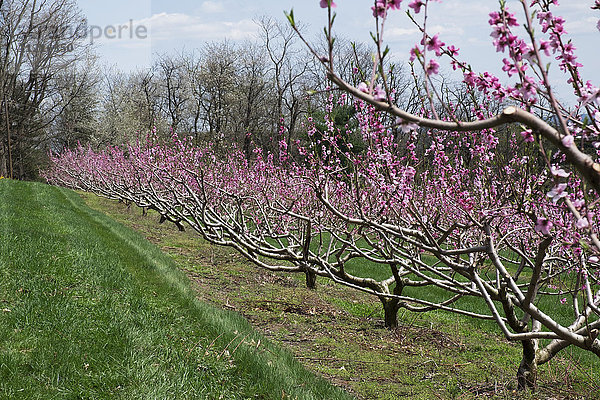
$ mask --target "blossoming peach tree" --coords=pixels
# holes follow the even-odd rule
[[[324,0],[319,4],[328,11],[328,23],[325,29],[329,54],[321,54],[303,39],[315,57],[320,60],[331,82],[359,101],[396,118],[396,124],[414,136],[402,145],[409,149],[413,141],[428,144],[428,149],[420,157],[429,157],[430,166],[411,182],[409,195],[399,189],[389,196],[385,189],[395,181],[390,174],[379,180],[375,192],[383,207],[375,214],[369,214],[362,198],[354,197],[354,214],[328,203],[333,212],[350,220],[356,225],[369,227],[382,245],[378,252],[382,260],[395,260],[401,271],[413,270],[416,277],[455,294],[444,306],[464,296],[481,296],[506,338],[523,343],[523,357],[518,373],[519,387],[534,386],[536,368],[567,346],[574,345],[600,355],[598,336],[598,270],[597,205],[600,192],[599,134],[598,88],[581,76],[574,45],[567,37],[563,18],[552,13],[557,0],[520,0],[522,24],[501,0],[500,10],[490,13],[491,36],[497,51],[502,54],[502,70],[516,82],[504,86],[500,79],[487,72],[478,74],[459,57],[459,49],[442,41],[437,34],[431,36],[426,25],[428,11],[434,0],[410,0],[407,16],[422,31],[422,40],[410,50],[410,61],[420,66],[425,76],[423,106],[418,114],[405,112],[400,104],[394,104],[386,79],[385,59],[389,49],[382,44],[387,15],[401,8],[403,0],[376,0],[372,8],[376,29],[372,36],[376,47],[375,60],[370,79],[354,87],[336,75],[333,59],[335,2]],[[474,105],[476,120],[461,120],[454,105],[446,101],[432,82],[444,56],[454,70],[461,72],[467,90],[480,93],[482,101]],[[574,91],[575,103],[571,108],[559,102],[551,86],[549,59],[556,62]],[[485,105],[495,101],[507,104],[501,113],[495,114]],[[390,158],[410,168],[422,161],[412,154],[409,160]],[[509,134],[505,125],[517,126],[520,134]],[[498,141],[506,138],[509,144],[498,153]],[[571,310],[568,320],[553,311]],[[554,296],[563,307],[544,302]],[[434,262],[425,262],[423,254],[434,256]],[[291,11],[288,18],[292,26],[297,26]],[[590,8],[600,10],[600,1],[595,1]],[[354,193],[367,186],[357,182]],[[381,169],[389,168],[386,162],[382,160]],[[403,286],[398,278],[395,290]],[[372,123],[367,130],[375,133]],[[403,204],[393,203],[402,197]]]
[[[490,73],[477,73],[459,57],[458,49],[429,34],[425,22],[419,24],[417,16],[427,16],[431,1],[413,0],[408,3],[408,18],[424,32],[421,41],[410,52],[414,75],[419,65],[424,77],[420,110],[413,114],[394,104],[386,77],[386,51],[382,39],[388,14],[402,8],[402,1],[375,1],[372,10],[376,25],[374,66],[372,72],[356,71],[365,81],[354,87],[334,73],[334,1],[322,0],[319,4],[328,11],[327,38],[328,54],[321,54],[306,40],[306,45],[320,61],[332,84],[342,91],[330,90],[324,125],[306,119],[307,141],[297,141],[292,151],[282,139],[279,154],[264,154],[258,149],[250,161],[239,149],[220,156],[210,145],[199,147],[175,136],[171,145],[160,144],[151,134],[147,141],[96,152],[82,147],[53,157],[53,166],[45,173],[49,181],[156,209],[165,219],[189,225],[210,242],[233,247],[254,263],[270,270],[304,273],[311,288],[317,275],[378,297],[383,306],[386,326],[395,327],[399,308],[417,312],[440,310],[495,322],[506,338],[521,343],[524,352],[517,373],[519,388],[535,387],[537,367],[572,345],[600,356],[600,310],[599,253],[597,212],[600,189],[598,88],[582,79],[573,44],[565,38],[564,20],[551,12],[556,1],[521,1],[523,24],[501,2],[499,11],[490,14],[493,44],[503,56],[502,69],[516,82],[507,86]],[[465,90],[471,92],[469,107],[449,101],[433,82],[444,56],[463,79]],[[558,101],[550,85],[547,57],[553,57],[573,88],[576,104],[569,108]],[[356,150],[347,140],[352,127],[336,124],[332,116],[336,106],[354,106],[363,150]],[[502,111],[495,114],[490,104],[504,104]],[[524,39],[514,32],[518,26],[524,28]],[[293,27],[297,26],[292,12],[287,15]],[[537,25],[542,36],[533,34]]]

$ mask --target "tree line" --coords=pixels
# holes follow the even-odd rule
[[[0,5],[0,106],[0,175],[20,179],[36,179],[40,169],[46,165],[48,153],[75,147],[78,143],[99,148],[109,145],[130,143],[152,132],[168,140],[173,134],[194,139],[195,143],[214,142],[217,147],[227,148],[233,145],[243,150],[250,159],[255,148],[276,153],[282,140],[287,148],[294,141],[307,139],[307,120],[309,116],[322,120],[328,97],[328,82],[321,72],[319,62],[310,55],[288,24],[266,17],[255,19],[260,31],[256,39],[243,42],[222,41],[198,44],[197,49],[171,54],[155,54],[151,66],[126,73],[114,67],[102,66],[87,37],[86,19],[73,0],[1,0]],[[371,69],[371,50],[367,45],[350,43],[340,38],[335,53],[337,73],[356,85]],[[418,86],[404,65],[388,63],[395,96],[418,108]],[[345,115],[341,111],[338,123],[348,124],[354,116],[348,102]]]

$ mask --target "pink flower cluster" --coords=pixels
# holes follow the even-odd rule
[[[505,95],[509,95],[522,101],[527,104],[533,104],[537,102],[537,98],[538,86],[535,79],[525,74],[528,68],[528,61],[534,54],[533,48],[522,39],[512,33],[511,27],[520,26],[513,13],[510,13],[506,8],[498,12],[494,12],[490,13],[489,23],[493,28],[491,35],[494,39],[493,43],[499,53],[508,50],[509,58],[503,58],[503,65],[502,70],[506,72],[510,78],[514,74],[518,74],[520,82],[516,84],[514,90],[509,88],[505,91]]]
[[[399,11],[402,1],[403,0],[376,0],[375,5],[371,7],[374,17],[384,17],[386,14],[388,9],[398,9]]]
[[[579,77],[577,69],[583,65],[576,61],[577,57],[574,53],[575,47],[572,42],[563,43],[562,36],[567,33],[564,27],[565,19],[559,16],[555,16],[549,11],[537,13],[537,18],[541,26],[542,33],[549,33],[549,42],[544,42],[544,48],[547,55],[548,55],[547,47],[549,46],[556,55],[556,59],[560,61],[559,66],[564,72],[575,72],[577,77]]]
[[[413,9],[415,13],[419,13],[421,11],[421,7],[425,5],[426,4],[422,1],[424,0],[411,0],[411,1],[408,7]]]
[[[320,0],[320,7],[323,8],[327,8],[330,6],[332,7],[330,8],[335,8],[336,6],[335,2],[332,0]]]

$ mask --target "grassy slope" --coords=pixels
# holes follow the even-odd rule
[[[338,389],[309,373],[286,352],[268,342],[237,314],[220,310],[198,301],[185,276],[175,268],[172,260],[138,234],[86,206],[76,193],[39,184],[0,180],[0,398],[46,399],[81,398],[166,399],[187,398],[341,399],[349,397]]]
[[[416,314],[401,312],[399,329],[392,331],[383,329],[381,306],[375,298],[320,280],[317,291],[306,290],[301,275],[274,274],[260,269],[246,261],[232,249],[216,247],[206,244],[194,231],[180,232],[171,224],[157,225],[158,216],[152,212],[145,217],[137,207],[103,199],[91,194],[83,194],[87,204],[136,229],[171,255],[192,280],[198,297],[225,308],[238,310],[266,335],[288,347],[304,364],[335,382],[343,385],[365,399],[495,398],[510,399],[518,397],[513,391],[520,354],[519,346],[501,339],[498,328],[446,313]],[[599,389],[598,368],[578,361],[578,355],[568,351],[541,368],[538,393],[531,396],[523,394],[521,398],[585,398]]]

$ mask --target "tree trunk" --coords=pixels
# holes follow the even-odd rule
[[[395,298],[379,297],[379,298],[383,305],[384,311],[384,319],[385,327],[390,329],[398,327],[397,314],[401,304],[399,299]],[[395,284],[393,290],[393,295],[401,296],[403,291],[404,286],[404,282],[399,273],[398,266],[396,263],[391,263],[390,266],[392,272],[395,280]]]
[[[247,128],[244,139],[243,150],[247,161],[251,161],[250,160],[252,156],[251,141],[251,133],[248,128]]]
[[[25,180],[24,163],[23,156],[23,152],[21,144],[23,142],[18,142],[18,145],[19,144],[17,148],[18,152],[18,162],[19,174],[17,179],[21,180]],[[11,167],[11,178],[13,178],[14,172]]]
[[[536,356],[537,344],[537,340],[534,339],[530,340],[522,340],[523,356],[517,373],[518,389],[521,390],[530,389],[535,390],[536,386],[537,372],[537,361]]]
[[[535,389],[537,376],[537,361],[538,339],[521,340],[523,356],[517,374],[518,390]],[[517,333],[524,333],[528,332],[527,324],[517,319],[514,305],[511,300],[507,295],[505,287],[501,287],[499,292],[502,303],[503,309],[510,327]],[[532,330],[536,331],[540,329],[539,322],[534,320],[532,323]]]
[[[3,99],[4,103],[5,120],[6,124],[7,142],[8,163],[7,166],[8,177],[13,179],[13,172],[12,151],[11,140],[10,123],[7,103],[6,99]]]
[[[380,301],[382,302],[384,310],[384,322],[386,328],[395,328],[398,326],[397,313],[399,309],[399,299],[392,299],[384,297],[380,297]]]
[[[185,228],[181,223],[179,220],[175,220],[177,221],[173,221],[173,222],[176,226],[177,227],[179,232],[185,232]]]
[[[306,281],[306,285],[308,289],[312,289],[312,290],[316,289],[316,283],[317,275],[313,272],[307,269],[306,271],[305,269]]]
[[[5,148],[4,144],[2,142],[2,147],[0,150],[0,176],[4,177],[8,177],[8,172],[7,166],[6,168],[7,162]]]

